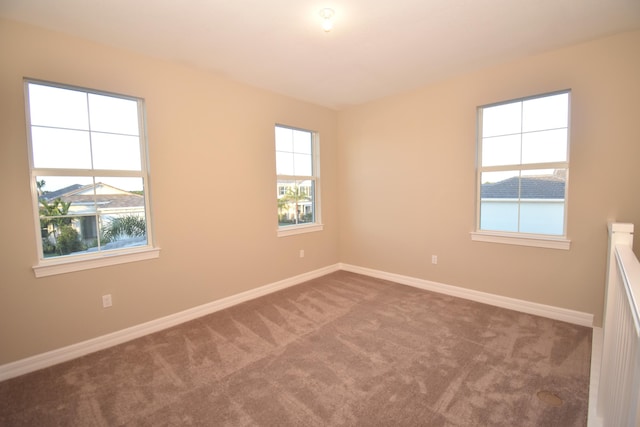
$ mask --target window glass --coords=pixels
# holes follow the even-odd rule
[[[567,159],[568,129],[565,128],[551,130],[541,131],[522,134],[522,163],[526,164],[552,162],[565,162]]]
[[[522,106],[523,125],[522,132],[528,132],[562,128],[566,129],[568,126],[569,93],[563,93],[550,96],[546,96],[525,100]]]
[[[521,155],[521,144],[520,146],[521,135],[517,134],[518,135],[512,135],[489,137],[483,139],[482,144],[482,158],[483,166],[491,166],[515,164],[520,163]]]
[[[84,89],[60,87],[38,82],[27,82],[31,162],[36,191],[34,199],[38,214],[39,240],[38,244],[41,260],[51,261],[61,257],[77,256],[92,257],[106,250],[123,251],[142,246],[150,246],[147,183],[148,177],[143,159],[146,142],[140,131],[142,119],[140,115],[142,100],[99,93]]]
[[[92,169],[90,134],[86,131],[82,131],[54,128],[31,126],[31,136],[34,168],[40,168],[83,169]]]
[[[91,141],[93,164],[93,168],[98,169],[124,170],[141,171],[141,163],[139,137],[118,134],[98,133],[92,133]]]
[[[30,125],[34,126],[48,126],[65,129],[69,129],[88,130],[87,98],[85,93],[73,90],[39,84],[28,84],[29,96]]]
[[[515,102],[491,107],[487,107],[482,110],[482,131],[481,136],[488,137],[515,134],[521,132],[521,102]]]
[[[276,153],[277,175],[294,175],[294,161],[293,159],[294,157],[292,152],[284,152],[278,151]]]
[[[480,129],[478,139],[479,148],[478,171],[478,231],[492,231],[557,236],[566,236],[566,205],[569,147],[569,92],[562,92],[479,108]]]
[[[275,135],[277,185],[278,219],[279,229],[319,223],[318,222],[317,181],[317,157],[315,148],[316,136],[314,132],[305,130],[290,128],[282,126],[276,126]]]
[[[88,99],[91,129],[93,131],[137,136],[139,135],[138,106],[138,102],[134,100],[118,98],[112,96],[108,96],[95,94],[89,94]]]

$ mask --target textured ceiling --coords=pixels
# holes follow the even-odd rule
[[[640,0],[325,0],[0,0],[0,16],[71,34],[90,40],[204,68],[238,81],[303,100],[337,109],[420,87],[448,76],[500,62],[616,33],[640,28]],[[322,30],[319,12],[324,6],[335,9],[334,29],[327,34]]]

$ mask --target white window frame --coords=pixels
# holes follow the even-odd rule
[[[311,143],[312,147],[311,151],[312,159],[312,175],[279,175],[276,173],[276,194],[279,195],[279,182],[282,180],[308,180],[313,181],[314,195],[314,202],[313,206],[314,214],[314,222],[283,226],[280,226],[278,222],[278,213],[276,208],[277,237],[283,237],[313,232],[322,231],[323,227],[321,219],[321,202],[320,157],[320,146],[319,135],[317,131],[275,123],[274,131],[278,128],[284,128],[311,133]],[[274,142],[274,155],[276,151]],[[276,170],[277,172],[277,162],[276,164]]]
[[[36,240],[37,264],[33,266],[35,277],[42,277],[144,260],[158,258],[160,249],[154,246],[151,208],[150,203],[150,193],[148,159],[147,151],[146,122],[144,100],[140,98],[74,86],[33,79],[24,78],[24,86],[25,106],[30,175],[30,184],[32,196],[33,214]],[[136,101],[138,106],[139,136],[141,154],[141,171],[130,171],[86,169],[38,168],[34,166],[29,98],[29,84],[33,84],[65,89],[91,94],[95,94]],[[114,249],[89,253],[48,258],[44,258],[41,235],[39,196],[36,180],[38,176],[116,177],[137,177],[142,178],[144,187],[146,231],[147,244],[130,248]]]
[[[566,250],[570,250],[570,241],[567,236],[568,200],[570,153],[570,139],[571,91],[568,89],[515,99],[507,101],[479,106],[477,110],[477,147],[476,170],[476,196],[475,231],[471,233],[471,239],[475,241],[506,244]],[[485,108],[531,100],[565,93],[568,95],[567,140],[567,157],[565,162],[550,162],[526,164],[516,164],[482,167],[482,113]],[[520,170],[525,171],[538,169],[566,169],[564,206],[563,235],[534,234],[522,232],[509,232],[485,230],[480,229],[481,214],[481,177],[483,172]]]

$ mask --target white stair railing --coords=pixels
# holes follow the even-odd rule
[[[610,223],[609,228],[609,247],[603,328],[603,342],[599,382],[597,414],[605,427],[627,427],[640,426],[640,414],[638,410],[640,394],[640,315],[638,303],[640,302],[640,263],[632,251],[634,224],[618,223]]]

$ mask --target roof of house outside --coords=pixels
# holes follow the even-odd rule
[[[47,191],[43,193],[40,197],[41,200],[50,201],[54,200],[66,194],[74,191],[83,187],[81,184],[75,184],[55,191]]]
[[[481,199],[513,199],[517,198],[528,199],[564,199],[565,195],[565,179],[559,175],[549,176],[513,177],[494,183],[486,183],[481,185]]]
[[[140,195],[130,193],[128,194],[107,194],[87,195],[76,195],[62,196],[61,199],[65,202],[71,202],[72,204],[81,204],[94,203],[94,201],[103,208],[107,207],[111,208],[144,207],[144,197]]]
[[[123,190],[101,183],[96,183],[83,186],[79,184],[74,184],[56,191],[45,193],[40,197],[48,202],[59,198],[64,202],[69,202],[76,204],[98,203],[104,208],[119,208],[144,207],[144,196]],[[105,194],[99,193],[95,195],[93,189],[98,187],[103,188],[111,188],[114,192]]]

